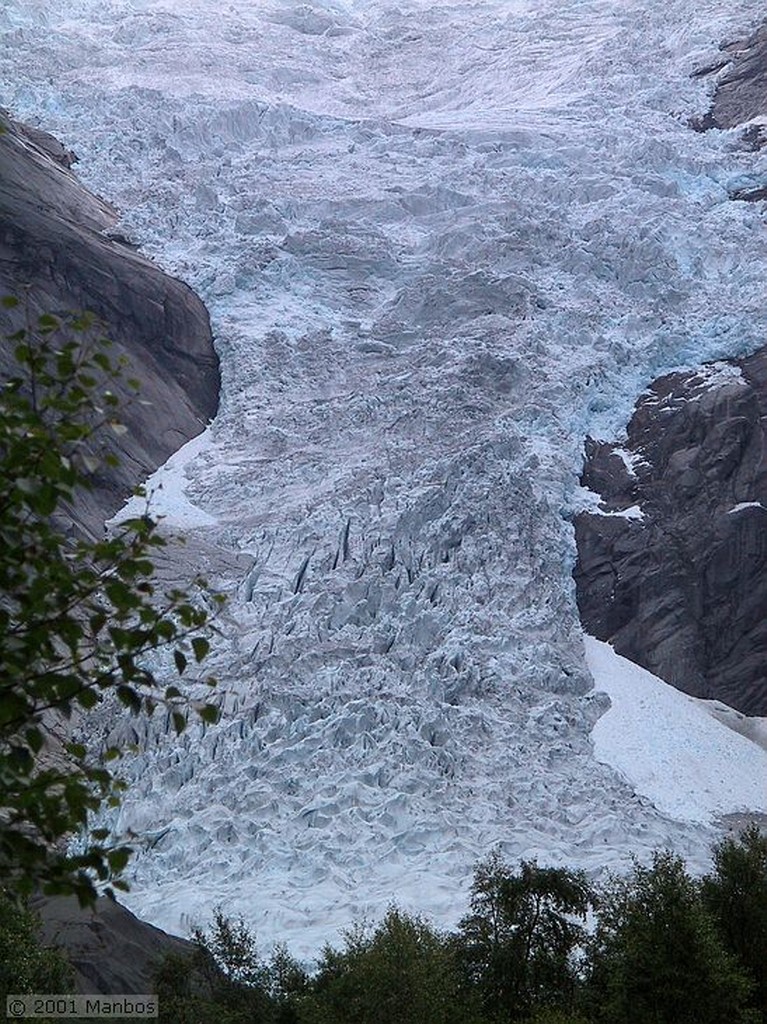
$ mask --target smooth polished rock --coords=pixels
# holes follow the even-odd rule
[[[129,358],[130,368],[124,377],[140,381],[140,403],[133,399],[131,389],[118,381],[113,389],[121,400],[120,417],[129,430],[113,443],[121,463],[116,469],[105,467],[93,477],[94,490],[83,495],[72,515],[84,531],[99,537],[105,520],[125,499],[136,485],[189,439],[202,431],[217,409],[220,379],[207,310],[191,288],[166,274],[110,231],[118,220],[117,211],[83,187],[69,169],[75,156],[49,135],[2,117],[5,129],[0,135],[0,295],[12,294],[22,301],[15,310],[0,309],[0,337],[45,313],[59,315],[74,311],[91,311],[104,324],[104,332],[111,340],[110,359]],[[0,375],[6,377],[16,370],[10,345],[0,349]]]

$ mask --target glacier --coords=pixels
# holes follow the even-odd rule
[[[662,372],[754,351],[765,339],[767,261],[761,205],[729,201],[733,186],[766,178],[767,155],[741,147],[737,130],[694,133],[688,120],[706,109],[714,80],[689,77],[727,40],[754,28],[763,13],[754,0],[446,0],[435,5],[418,0],[228,0],[6,0],[0,13],[2,101],[18,116],[43,125],[79,154],[82,180],[121,209],[120,232],[198,290],[210,308],[224,375],[221,410],[203,440],[176,458],[152,500],[187,543],[173,547],[164,575],[182,580],[200,567],[229,598],[210,660],[225,711],[221,725],[174,736],[166,721],[102,720],[104,734],[144,745],[123,769],[131,787],[113,826],[138,834],[127,905],[175,933],[206,920],[216,903],[306,957],[353,920],[380,915],[391,900],[450,926],[463,912],[473,864],[489,850],[599,871],[666,845],[703,867],[723,814],[745,809],[738,787],[693,817],[632,779],[619,758],[596,758],[593,731],[611,704],[588,670],[571,577],[575,554],[570,518],[585,499],[578,485],[584,436],[619,437],[637,394]]]

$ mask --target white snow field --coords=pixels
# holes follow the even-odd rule
[[[748,810],[767,813],[767,748],[739,733],[737,725],[723,726],[720,709],[727,709],[720,702],[704,701],[688,696],[618,654],[607,644],[586,636],[587,662],[598,690],[608,694],[612,706],[595,725],[592,734],[596,759],[619,770],[637,792],[647,797],[660,810],[677,819],[703,823],[712,821],[718,815]],[[756,726],[764,719],[749,719]]]
[[[742,149],[736,132],[694,133],[687,118],[705,111],[712,82],[689,74],[764,15],[757,0],[311,0],[4,0],[0,13],[2,103],[55,133],[81,156],[81,177],[123,210],[122,230],[201,293],[211,310],[225,377],[221,410],[200,453],[185,464],[187,499],[205,515],[185,520],[200,543],[253,557],[251,570],[217,580],[231,596],[209,669],[220,677],[226,715],[218,729],[193,728],[178,741],[159,723],[118,723],[116,733],[147,739],[147,751],[125,768],[133,783],[117,823],[141,836],[128,905],[173,932],[206,919],[216,903],[306,956],[360,915],[378,916],[392,899],[450,925],[462,912],[473,863],[498,843],[506,855],[601,870],[666,844],[700,867],[717,832],[709,814],[754,802],[739,772],[708,802],[689,771],[689,803],[677,800],[675,751],[647,788],[618,757],[597,758],[591,731],[610,704],[589,677],[574,599],[572,527],[584,435],[616,436],[639,393],[660,371],[755,350],[765,338],[767,258],[761,205],[728,201],[728,189],[765,181],[767,154]]]

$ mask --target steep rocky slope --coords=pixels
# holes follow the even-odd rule
[[[174,937],[142,921],[112,899],[100,898],[93,909],[80,908],[74,898],[39,898],[32,901],[32,908],[42,917],[41,938],[45,943],[63,948],[72,964],[76,990],[87,994],[145,994],[155,990],[154,977],[157,968],[167,954],[188,955],[194,948],[190,942]]]
[[[749,358],[659,378],[638,402],[623,443],[588,442],[582,484],[602,497],[598,507],[576,517],[579,559],[575,572],[580,613],[586,630],[612,643],[617,651],[692,695],[720,700],[750,715],[767,715],[767,348]],[[728,129],[758,120],[767,113],[767,24],[745,39],[723,46],[722,58],[699,73],[719,72],[711,109],[698,127]],[[767,190],[757,183],[731,191],[732,198],[758,201],[767,197]],[[761,125],[752,122],[737,139],[758,150],[764,142]]]
[[[600,639],[610,640],[617,651],[692,695],[720,700],[748,714],[767,715],[767,382],[767,349],[747,359],[660,378],[639,401],[623,443],[589,442],[582,483],[602,498],[597,509],[580,514],[575,521],[579,560],[575,572],[580,610],[585,629]]]
[[[732,128],[758,117],[767,111],[767,22],[749,36],[728,43],[723,46],[721,60],[706,68],[700,69],[702,73],[720,70],[711,111],[705,121],[705,127],[725,129]]]
[[[121,413],[129,429],[121,443],[121,467],[97,478],[95,489],[76,511],[80,524],[98,535],[104,520],[141,480],[187,440],[199,433],[218,406],[219,372],[206,308],[189,287],[170,277],[109,232],[118,219],[116,211],[82,187],[69,169],[74,156],[51,136],[3,117],[6,129],[0,136],[0,294],[26,295],[24,316],[89,309],[101,319],[113,343],[112,356],[128,355],[132,372],[141,382],[141,398],[152,405],[125,405]],[[0,336],[5,336],[18,325],[18,315],[5,310],[0,312]],[[0,353],[0,376],[8,373],[13,361],[8,345]]]

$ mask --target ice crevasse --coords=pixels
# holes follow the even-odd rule
[[[687,122],[706,108],[711,81],[689,77],[729,37],[750,29],[761,14],[752,2],[557,0],[430,4],[419,2],[212,3],[207,0],[7,0],[0,15],[3,100],[18,116],[39,121],[79,153],[82,178],[123,210],[121,231],[198,290],[211,310],[225,377],[221,409],[204,440],[168,469],[155,500],[212,560],[214,581],[231,596],[209,666],[219,676],[226,714],[217,729],[192,728],[179,740],[161,722],[104,724],[146,745],[129,770],[131,787],[115,824],[142,836],[127,903],[152,921],[176,932],[204,919],[217,903],[307,955],[356,917],[380,913],[392,899],[449,924],[461,914],[472,866],[488,849],[596,870],[667,844],[702,866],[721,813],[765,809],[745,783],[757,746],[710,801],[694,790],[699,748],[691,751],[688,797],[675,798],[675,761],[654,772],[611,722],[642,682],[601,648],[583,644],[571,576],[583,437],[617,434],[639,392],[663,370],[753,351],[764,339],[767,251],[757,208],[728,200],[730,188],[765,171],[763,155],[740,148],[735,132],[694,133]],[[667,721],[680,723],[744,741],[705,713],[689,718],[671,701]]]

